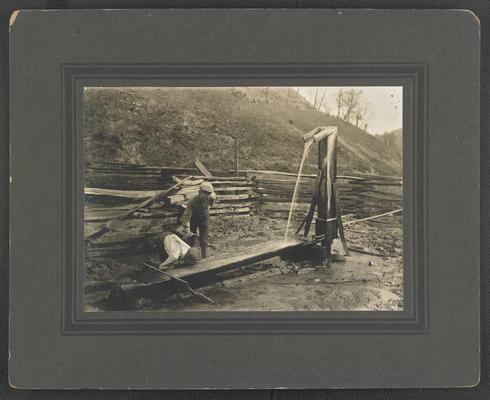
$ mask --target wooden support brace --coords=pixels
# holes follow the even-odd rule
[[[311,204],[310,203],[310,208],[304,222],[305,229],[304,230],[304,236],[306,237],[309,233],[315,210],[317,205],[318,197],[318,193],[320,189],[320,185],[323,178],[323,173],[321,170],[320,172],[317,176],[316,182]]]
[[[339,202],[339,198],[337,193],[336,182],[334,184],[333,190],[335,198],[336,209],[337,223],[339,234],[344,251],[346,256],[350,255],[345,236],[344,231],[342,218],[342,214]]]

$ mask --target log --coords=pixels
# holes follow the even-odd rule
[[[192,180],[193,179],[202,179],[208,181],[214,181],[212,180],[219,181],[244,181],[248,182],[249,181],[246,177],[242,176],[241,177],[231,176],[221,176],[217,175],[207,176],[191,175]],[[175,176],[179,178],[184,176],[188,176],[189,175],[175,174]]]
[[[98,188],[94,188],[86,187],[84,191],[85,196],[91,196],[100,197],[98,196],[107,197],[111,197],[136,200],[147,199],[153,197],[159,193],[159,191],[146,191],[124,190],[119,190]]]
[[[222,195],[218,197],[217,196],[217,201],[224,201],[231,200],[250,199],[257,199],[258,197],[257,195],[253,194],[240,194],[236,195]]]
[[[208,212],[211,216],[215,215],[226,214],[237,214],[250,213],[252,209],[251,207],[242,207],[238,208],[230,208],[216,209],[212,209]]]
[[[204,182],[204,179],[197,179],[186,181],[185,182],[181,179],[175,176],[173,176],[172,179],[177,183],[181,183],[184,188],[186,186],[199,185]]]
[[[250,194],[254,194],[252,193],[252,189],[250,186],[236,187],[232,186],[234,187],[225,187],[215,188],[215,192],[218,196],[221,194],[226,194],[230,192],[250,192]],[[193,187],[188,187],[181,189],[175,193],[178,195],[192,195],[190,196],[196,195],[199,191],[199,187],[195,186],[191,186]]]
[[[217,195],[216,202],[222,202],[235,201],[244,200],[257,199],[257,195],[250,193],[244,194],[221,195]],[[177,194],[168,197],[170,205],[179,205],[185,203],[189,198],[188,196],[181,194]]]
[[[216,177],[202,177],[198,179],[196,177],[192,177],[190,181],[186,182],[184,186],[198,185],[205,181],[209,182],[214,186],[234,185],[237,186],[248,186],[253,187],[253,182],[245,179],[241,178],[235,180],[231,180],[227,177],[221,177],[224,179],[219,179]],[[173,176],[172,178],[176,183],[181,182],[181,179],[177,176]]]

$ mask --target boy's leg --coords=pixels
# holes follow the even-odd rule
[[[207,257],[207,249],[208,235],[209,229],[208,222],[207,220],[202,222],[199,225],[199,238],[201,250],[201,254],[203,259]]]

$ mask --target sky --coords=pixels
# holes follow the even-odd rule
[[[400,86],[378,87],[370,86],[363,87],[354,87],[352,88],[362,90],[361,98],[368,108],[366,119],[362,124],[367,123],[368,127],[367,129],[368,133],[376,135],[402,128],[402,107],[403,98],[402,94],[403,88]],[[335,99],[337,93],[339,89],[348,89],[352,87],[294,87],[295,91],[299,89],[299,93],[309,101],[313,103],[316,91],[318,88],[318,96],[322,95],[326,89],[325,96],[326,111],[334,115],[337,113],[337,107]]]

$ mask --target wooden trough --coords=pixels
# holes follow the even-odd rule
[[[297,239],[285,242],[282,240],[273,241],[265,244],[244,249],[231,257],[225,254],[221,256],[200,261],[193,265],[181,267],[171,268],[165,271],[166,275],[162,274],[148,282],[142,282],[127,284],[121,286],[122,290],[129,291],[139,289],[169,282],[173,278],[182,280],[193,279],[207,275],[213,275],[262,261],[273,257],[282,255],[293,249],[311,246],[319,240],[308,241],[304,241]]]

